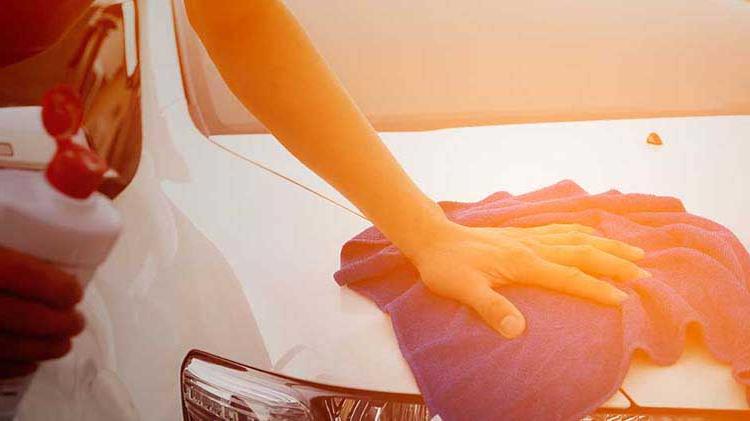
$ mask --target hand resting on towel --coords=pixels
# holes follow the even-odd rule
[[[558,224],[527,228],[472,228],[449,222],[443,230],[409,257],[420,272],[422,280],[431,291],[442,296],[455,299],[474,309],[486,323],[506,337],[512,338],[521,334],[525,328],[524,317],[512,303],[492,288],[496,286],[511,283],[532,285],[568,293],[609,305],[616,305],[627,299],[627,295],[610,283],[596,278],[602,275],[616,281],[647,277],[651,275],[633,263],[644,256],[643,250],[618,241],[596,236],[593,228],[575,224]]]

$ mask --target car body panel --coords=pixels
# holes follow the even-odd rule
[[[110,259],[100,268],[89,289],[82,309],[91,323],[66,359],[46,365],[25,402],[27,415],[43,418],[42,410],[54,410],[59,419],[103,419],[102,411],[109,411],[111,419],[179,419],[179,366],[188,349],[197,348],[252,366],[322,383],[393,392],[419,393],[408,367],[402,358],[388,319],[374,304],[332,281],[342,243],[369,225],[345,199],[287,153],[270,135],[205,137],[192,121],[182,82],[169,0],[139,1],[140,59],[142,83],[143,149],[135,177],[114,202],[123,215],[125,230]],[[749,198],[741,193],[747,177],[742,160],[750,151],[744,141],[750,134],[750,117],[711,117],[537,124],[448,129],[438,131],[382,134],[387,145],[432,198],[475,201],[498,189],[519,193],[570,177],[595,193],[609,188],[674,195],[683,199],[690,210],[728,225],[748,246],[750,229],[742,218],[750,208]],[[741,389],[732,379],[728,369],[691,344],[679,362],[672,367],[656,367],[635,359],[623,388],[638,404],[663,407],[748,408]],[[82,361],[101,369],[100,387],[69,388],[71,396],[43,389],[69,370],[86,373]],[[630,402],[619,391],[605,406],[626,408]],[[665,139],[662,147],[646,145],[645,138],[653,130]],[[111,408],[95,407],[103,393]]]
[[[676,196],[682,199],[689,211],[715,220],[731,228],[746,246],[750,245],[750,228],[744,221],[750,206],[750,200],[745,193],[748,180],[744,157],[750,156],[750,144],[744,141],[750,134],[750,117],[738,116],[532,124],[448,129],[436,131],[400,133],[383,133],[384,142],[430,197],[463,201],[476,201],[497,190],[521,193],[548,185],[566,178],[573,179],[591,192],[602,192],[614,187],[626,192],[641,192]],[[624,390],[640,405],[671,407],[727,409],[748,409],[744,389],[732,379],[730,367],[713,360],[699,344],[689,343],[686,353],[676,365],[658,368],[643,358],[636,359],[624,383]],[[213,136],[213,140],[248,159],[277,171],[347,207],[353,206],[290,155],[271,136],[261,135],[242,136]],[[323,237],[313,239],[317,247],[337,249],[339,239]],[[659,132],[665,144],[659,146],[650,145],[645,140],[651,132]],[[332,282],[327,273],[323,273],[319,282]],[[352,226],[351,235],[356,234],[358,226]],[[373,340],[371,348],[381,341]],[[288,340],[280,334],[279,341]]]
[[[336,270],[339,246],[369,223],[287,181],[287,191],[272,189],[259,180],[257,190],[248,178],[227,175],[243,166],[270,169],[356,212],[346,200],[286,152],[271,136],[254,136],[214,136],[210,139],[192,159],[180,159],[180,164],[159,163],[181,168],[179,180],[188,174],[192,183],[202,183],[203,188],[187,188],[180,183],[162,184],[164,194],[222,251],[242,284],[266,346],[271,366],[287,375],[380,390],[417,392],[410,373],[400,355],[387,319],[374,305],[332,282],[331,274]],[[742,195],[743,159],[748,147],[742,141],[750,132],[750,118],[743,117],[684,118],[555,123],[450,129],[430,132],[383,133],[386,144],[429,195],[441,199],[476,200],[498,189],[519,193],[570,177],[592,192],[613,188],[679,196],[691,211],[715,219],[733,229],[747,246],[750,234],[741,217],[750,206]],[[690,370],[680,371],[684,360],[693,361],[691,353],[672,367],[649,368],[646,362],[630,372],[626,381],[627,392],[638,402],[638,397],[658,407],[748,408],[745,400],[740,398],[741,388],[733,382],[728,368],[697,352],[701,368],[713,374],[716,383],[690,382]],[[151,50],[158,50],[163,67],[149,75],[154,85],[174,85],[176,66],[163,58],[178,59],[172,39],[151,39]],[[182,133],[191,123],[186,102],[181,99],[163,109],[174,142],[198,141],[197,135],[186,136]],[[649,372],[675,377],[675,382],[703,392],[705,396],[727,392],[726,400],[694,399],[699,393],[684,394],[685,387],[654,388]],[[221,165],[208,161],[208,149],[219,146],[241,155]],[[646,144],[646,137],[651,131],[661,134],[665,144],[661,148]],[[165,4],[152,3],[151,14],[169,14]],[[234,203],[206,199],[207,193],[233,198]],[[170,154],[187,154],[184,146],[171,145]],[[625,405],[622,396],[616,396],[611,405]],[[214,207],[221,202],[230,207],[219,212]],[[248,237],[263,239],[263,245],[253,244]],[[236,226],[220,221],[226,217],[238,222]],[[695,168],[703,168],[702,177],[695,177]],[[259,215],[257,222],[247,215]]]

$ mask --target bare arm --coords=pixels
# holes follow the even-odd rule
[[[227,84],[248,109],[263,123],[292,154],[341,192],[365,214],[417,267],[425,284],[434,292],[460,301],[474,308],[488,324],[508,337],[515,337],[525,329],[525,321],[519,311],[501,295],[492,290],[493,286],[511,282],[532,283],[615,305],[626,297],[613,286],[586,273],[606,274],[620,280],[644,275],[632,262],[643,254],[641,250],[624,244],[591,236],[593,230],[579,226],[550,226],[531,229],[499,229],[467,228],[449,222],[437,204],[421,192],[396,161],[314,47],[299,24],[280,0],[186,0],[188,15]],[[552,237],[594,249],[594,255],[585,266],[554,244],[547,244]]]
[[[393,158],[372,127],[312,45],[302,28],[281,2],[272,0],[234,1],[218,0],[204,1],[187,1],[191,19],[226,82],[249,110],[263,123],[289,151],[348,198],[390,239],[405,253],[418,247],[424,235],[415,235],[430,230],[443,215],[437,205],[422,193]]]

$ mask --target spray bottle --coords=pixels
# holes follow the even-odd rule
[[[71,87],[60,85],[47,92],[42,100],[42,119],[46,130],[56,141],[58,150],[44,172],[0,169],[0,246],[25,253],[51,263],[64,271],[73,275],[85,286],[92,277],[96,269],[108,256],[121,230],[121,217],[109,199],[97,191],[107,169],[105,161],[88,148],[72,142],[71,137],[80,129],[84,107],[80,98]],[[13,420],[18,405],[33,376],[20,378],[0,380],[0,421]]]

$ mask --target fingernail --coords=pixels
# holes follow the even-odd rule
[[[615,299],[618,303],[621,303],[625,301],[629,298],[629,295],[625,292],[621,290],[617,289],[613,290],[613,295]]]
[[[502,319],[500,326],[500,331],[506,338],[510,339],[514,338],[523,333],[525,326],[524,321],[519,317],[515,315],[509,315]]]

